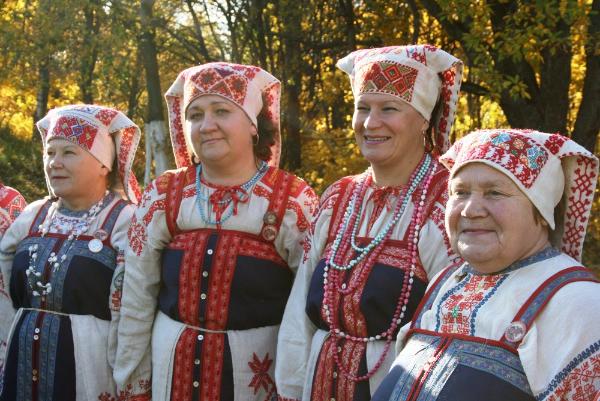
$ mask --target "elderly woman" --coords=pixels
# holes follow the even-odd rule
[[[110,365],[114,361],[117,317],[127,228],[134,210],[130,202],[136,202],[139,194],[135,177],[130,170],[140,136],[139,128],[123,114],[114,109],[92,105],[77,105],[54,109],[37,124],[42,136],[44,156],[44,168],[50,195],[27,206],[6,233],[1,244],[0,265],[5,278],[10,284],[10,297],[17,312],[10,333],[1,400],[110,400],[117,396]]]
[[[22,195],[16,190],[0,183],[0,241],[8,228],[25,207],[26,202]],[[2,388],[2,378],[4,367],[4,362],[7,343],[6,342],[10,326],[14,317],[14,310],[7,291],[5,281],[1,271],[0,272],[0,393]]]
[[[443,218],[448,172],[437,162],[436,155],[447,148],[449,131],[453,121],[461,78],[462,63],[448,53],[431,46],[399,46],[356,51],[338,62],[338,67],[349,74],[355,101],[353,124],[357,143],[371,167],[359,176],[344,177],[324,192],[309,241],[309,248],[306,253],[288,303],[280,333],[276,369],[276,377],[280,397],[284,399],[368,401],[395,358],[390,346],[402,324],[410,320],[425,290],[429,279],[455,258],[443,229]]]
[[[472,133],[457,143],[440,160],[450,169],[449,200],[446,212],[446,227],[453,247],[467,262],[446,268],[430,285],[411,325],[404,330],[399,342],[403,349],[373,400],[459,400],[463,401],[578,400],[597,400],[600,394],[600,286],[592,273],[580,264],[581,251],[598,175],[598,159],[566,137],[525,130],[490,130]]]
[[[316,194],[305,182],[277,167],[280,149],[279,116],[280,82],[259,67],[226,63],[209,63],[182,71],[166,95],[169,110],[171,137],[179,170],[168,172],[149,185],[132,222],[126,265],[115,377],[123,395],[142,400],[150,397],[154,400],[270,400],[276,392],[273,374],[278,328],[301,256],[304,234],[310,224],[317,202]]]

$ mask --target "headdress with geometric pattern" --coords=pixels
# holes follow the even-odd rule
[[[599,161],[593,154],[567,137],[557,134],[549,134],[531,130],[510,129],[478,130],[467,135],[456,142],[439,160],[450,170],[451,179],[460,168],[469,163],[481,162],[507,175],[530,200],[552,229],[551,238],[552,243],[566,253],[580,261],[586,228],[590,217],[594,193],[598,178]],[[555,206],[564,198],[564,210],[560,216],[555,216]]]
[[[91,154],[111,171],[116,156],[119,178],[112,189],[122,193],[133,203],[137,204],[140,197],[140,189],[136,177],[132,170],[133,161],[141,136],[140,128],[120,111],[104,106],[82,104],[80,105],[71,105],[53,109],[42,119],[36,124],[42,138],[44,148],[48,141],[54,138],[65,139],[79,146]],[[49,191],[53,195],[50,186]]]
[[[434,139],[434,149],[439,155],[450,147],[449,136],[454,119],[462,77],[463,65],[462,61],[437,47],[429,45],[412,45],[410,46],[393,46],[380,48],[356,50],[337,62],[337,67],[349,75],[353,93],[355,98],[364,93],[379,93],[392,95],[409,104],[415,109],[428,121],[432,121],[437,134]],[[437,102],[441,97],[441,105],[435,116],[431,115]]]
[[[274,143],[271,147],[270,165],[277,166],[279,162],[281,147],[280,122],[280,103],[281,85],[278,79],[259,67],[221,62],[213,62],[189,68],[181,72],[175,81],[167,91],[165,95],[169,113],[170,134],[177,168],[192,165],[192,153],[188,135],[184,132],[185,122],[185,111],[192,101],[203,95],[217,95],[231,101],[242,109],[257,128],[257,117],[262,111],[275,130],[274,137]]]

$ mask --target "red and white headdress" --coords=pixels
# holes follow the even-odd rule
[[[463,65],[462,61],[442,50],[430,45],[411,45],[357,50],[338,61],[337,66],[349,75],[353,93],[355,98],[364,93],[379,93],[392,95],[409,104],[415,109],[428,121],[432,119],[438,133],[433,145],[440,155],[450,147],[449,134],[454,120],[462,76]],[[439,97],[443,99],[440,109],[435,116],[431,115]]]
[[[598,178],[598,159],[590,152],[567,137],[556,134],[547,134],[532,130],[498,129],[475,131],[456,142],[439,160],[450,170],[450,178],[464,165],[474,162],[480,162],[498,170],[510,178],[529,199],[554,231],[551,236],[553,244],[574,258],[580,260],[587,224],[590,216],[594,193]],[[566,204],[563,216],[554,216],[555,208],[564,196]]]
[[[273,166],[278,166],[281,149],[280,122],[280,103],[281,85],[278,79],[259,67],[221,62],[215,62],[189,68],[181,72],[175,81],[167,91],[165,95],[169,113],[170,134],[177,168],[192,165],[192,152],[188,137],[184,131],[185,121],[185,111],[192,101],[203,95],[219,95],[239,106],[244,111],[255,126],[257,126],[257,116],[264,110],[266,118],[271,122],[275,130],[274,139],[275,143],[271,148],[272,154],[269,164]]]
[[[139,127],[120,111],[103,106],[82,104],[65,106],[51,110],[47,115],[36,124],[41,134],[44,148],[48,141],[57,138],[65,139],[79,146],[91,154],[111,171],[116,156],[117,160],[117,167],[120,180],[113,189],[124,192],[125,196],[132,202],[137,204],[140,197],[140,189],[136,178],[132,170],[133,160],[140,140],[141,134]]]

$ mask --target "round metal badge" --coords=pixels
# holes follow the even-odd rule
[[[275,212],[271,211],[267,211],[264,215],[263,218],[263,222],[268,225],[275,225],[277,221],[277,216]]]
[[[519,321],[514,321],[509,325],[505,331],[504,335],[508,341],[515,343],[523,339],[526,333],[527,327],[523,322]]]
[[[88,248],[91,252],[96,253],[100,252],[103,249],[103,245],[102,241],[96,238],[94,238],[88,242]]]
[[[263,228],[261,233],[263,238],[268,241],[272,241],[277,237],[278,231],[276,227],[272,225],[265,225]]]
[[[107,239],[108,237],[108,233],[106,230],[102,229],[98,229],[93,233],[93,237],[101,241],[103,241]]]

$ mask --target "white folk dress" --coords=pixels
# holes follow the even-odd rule
[[[225,187],[214,187],[206,183],[201,184],[201,200],[197,199],[196,168],[189,167],[164,174],[148,186],[131,226],[130,245],[126,255],[126,267],[115,377],[121,389],[121,399],[144,400],[151,396],[153,401],[172,400],[246,400],[269,401],[276,392],[273,376],[278,329],[303,249],[305,236],[318,202],[313,190],[303,181],[288,173],[272,167],[247,192],[248,198],[231,201],[225,209],[221,225],[208,224],[199,213],[202,206],[205,219],[214,219],[213,205],[205,201],[218,191],[233,197],[240,194]]]
[[[0,184],[0,241],[8,228],[26,206],[26,202],[19,192],[10,187]],[[14,310],[8,294],[8,282],[4,281],[4,277],[0,270],[0,393],[2,388],[2,373],[4,369],[4,361],[7,344],[8,333],[14,317]]]
[[[116,397],[116,387],[112,377],[111,365],[114,361],[120,292],[124,263],[124,251],[127,240],[127,229],[134,210],[133,206],[111,193],[105,197],[104,206],[86,232],[79,236],[66,251],[63,246],[73,226],[84,224],[83,212],[75,212],[59,207],[56,211],[49,200],[39,200],[27,206],[5,234],[1,244],[0,265],[5,278],[9,284],[9,294],[17,312],[10,332],[1,400],[53,400],[57,401],[112,400]],[[38,245],[38,256],[34,261],[35,271],[42,274],[40,281],[52,283],[52,292],[44,296],[34,296],[26,272],[31,262],[29,246]],[[52,250],[60,258],[65,251],[67,257],[55,271],[47,261]],[[47,234],[42,236],[39,228],[48,214],[54,215]],[[103,240],[101,249],[90,250],[89,243],[96,238]]]
[[[338,352],[345,370],[356,376],[363,375],[376,366],[386,348],[384,339],[364,343],[347,340],[336,340],[323,316],[325,259],[334,240],[343,215],[361,176],[343,178],[334,184],[323,194],[319,210],[308,242],[309,248],[301,264],[285,313],[279,337],[276,379],[280,399],[291,400],[319,401],[332,399],[348,401],[368,400],[388,371],[395,356],[392,344],[379,368],[369,379],[355,383],[344,375],[332,356],[334,352]],[[410,229],[414,224],[415,205],[420,201],[425,185],[424,181],[417,188],[373,266],[357,265],[350,270],[346,279],[349,285],[357,285],[356,290],[337,301],[343,311],[342,328],[345,332],[357,337],[375,336],[389,328],[405,282],[411,268]],[[414,280],[403,323],[409,322],[425,290],[429,279],[456,259],[444,230],[444,210],[447,197],[447,171],[437,161],[433,160],[432,180],[426,190],[425,207],[418,231],[418,239]],[[402,188],[379,188],[372,185],[367,188],[362,204],[362,216],[357,238],[363,245],[374,238],[392,218],[394,206],[398,200]],[[365,279],[360,279],[360,271],[370,269]]]
[[[466,264],[457,268],[448,269],[433,281],[411,326],[403,328],[397,344],[402,350],[395,361],[392,369],[372,400],[381,401],[433,400],[490,401],[596,401],[600,394],[600,285],[591,272],[570,257],[552,248],[547,249],[514,264],[498,274],[486,275],[479,273]]]

